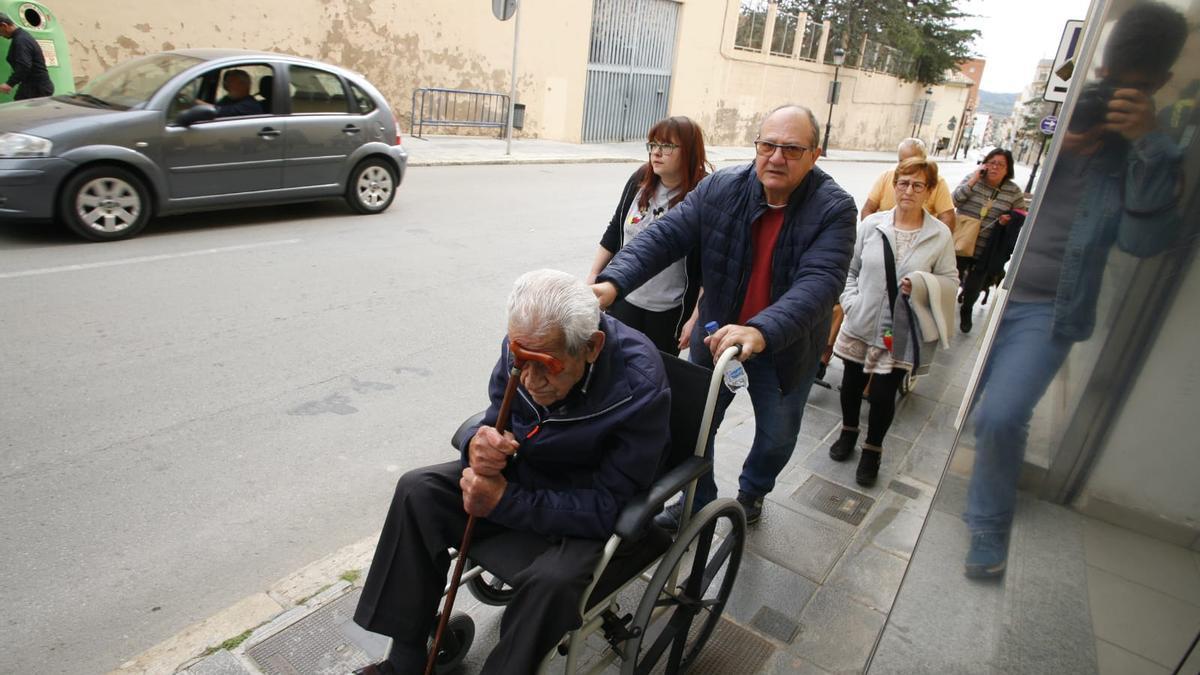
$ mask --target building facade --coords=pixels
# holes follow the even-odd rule
[[[764,112],[788,101],[809,105],[823,123],[829,115],[827,92],[836,67],[831,63],[830,27],[778,9],[773,0],[593,0],[589,2],[522,0],[517,65],[517,101],[526,105],[524,136],[578,142],[641,139],[650,123],[665,115],[687,115],[699,121],[712,144],[750,143]],[[285,52],[328,61],[361,72],[385,94],[405,129],[411,117],[413,92],[425,86],[508,93],[513,50],[514,20],[497,21],[486,2],[448,3],[437,0],[265,0],[255,3],[219,0],[208,3],[114,4],[102,8],[84,0],[60,0],[52,6],[69,37],[77,78],[86,79],[130,57],[176,48],[229,47]],[[951,117],[959,121],[970,88],[954,81],[925,94],[925,87],[893,76],[902,54],[886,46],[865,41],[852,50],[857,60],[840,67],[841,97],[832,110],[832,146],[888,150],[914,129],[914,109],[924,102],[924,135],[943,134]]]

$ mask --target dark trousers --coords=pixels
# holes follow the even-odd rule
[[[620,298],[606,311],[626,325],[639,331],[646,335],[660,351],[675,355],[679,353],[677,330],[682,324],[682,306],[669,310],[658,312],[642,309]]]
[[[966,316],[971,315],[975,303],[981,294],[986,282],[986,275],[983,265],[972,265],[967,271],[961,285],[961,315]]]
[[[862,364],[843,359],[844,371],[840,397],[844,426],[854,428],[859,426],[863,392],[869,378],[871,382],[869,396],[870,407],[865,443],[878,448],[882,447],[883,440],[894,418],[897,392],[906,373],[903,369],[894,368],[891,373],[869,375],[865,373]]]
[[[17,86],[13,97],[14,101],[23,100],[34,98],[51,96],[54,90],[51,82],[47,81],[44,83],[23,83]]]
[[[409,471],[399,480],[353,620],[366,630],[393,637],[401,653],[425,653],[425,642],[433,628],[450,562],[447,548],[459,547],[467,519],[459,486],[461,463],[455,461]],[[533,538],[527,533],[513,531],[484,519],[476,519],[473,543],[499,537],[513,540],[512,555],[522,558],[524,570],[509,582],[517,590],[502,619],[499,642],[484,664],[482,673],[533,673],[542,659],[568,631],[580,626],[579,604],[595,566],[603,552],[604,541],[572,538]]]

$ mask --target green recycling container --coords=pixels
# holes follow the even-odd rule
[[[51,10],[41,3],[24,0],[0,0],[0,11],[8,15],[18,27],[27,31],[38,43],[42,48],[50,78],[54,85],[56,95],[75,92],[75,86],[68,46],[68,39],[61,24]],[[5,82],[12,73],[6,59],[11,42],[0,37],[0,83]],[[11,101],[13,96],[11,92],[7,94],[0,94],[0,103]]]

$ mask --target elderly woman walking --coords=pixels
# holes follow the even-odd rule
[[[897,392],[906,372],[914,366],[892,351],[892,331],[896,289],[907,296],[913,290],[910,275],[925,271],[955,282],[957,278],[953,240],[949,227],[922,209],[926,191],[936,186],[938,178],[937,163],[919,156],[900,161],[892,177],[897,201],[895,208],[870,215],[860,223],[846,286],[839,300],[845,314],[833,351],[845,364],[840,398],[843,416],[843,430],[828,452],[834,461],[844,461],[852,455],[859,436],[859,420],[864,389],[870,376],[868,429],[856,473],[856,483],[867,487],[875,484],[880,466],[884,439],[894,417]]]

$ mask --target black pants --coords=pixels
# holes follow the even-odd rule
[[[869,397],[870,407],[865,444],[877,447],[882,447],[883,440],[894,418],[897,393],[901,382],[906,375],[906,371],[896,368],[890,373],[869,375],[864,372],[862,364],[843,359],[844,365],[844,373],[840,395],[844,426],[854,428],[859,426],[863,390],[871,377]]]
[[[353,621],[369,631],[391,636],[400,648],[412,653],[424,653],[426,638],[433,628],[450,562],[447,548],[459,547],[466,521],[459,484],[461,465],[456,461],[409,471],[399,480]],[[497,537],[511,538],[514,543],[512,554],[528,561],[522,573],[510,580],[516,591],[502,618],[499,643],[484,664],[482,673],[533,673],[542,659],[568,631],[580,626],[579,604],[595,566],[603,552],[604,541],[572,538],[536,538],[531,545],[530,533],[515,532],[484,519],[477,519],[473,536],[474,543]]]
[[[52,83],[48,81],[44,83],[23,83],[17,86],[13,97],[14,101],[51,96],[54,90]]]
[[[986,275],[981,265],[974,265],[968,269],[962,282],[961,289],[961,305],[960,312],[962,316],[970,316],[975,303],[981,294],[986,282]]]
[[[628,326],[646,334],[659,350],[671,354],[679,354],[677,327],[682,325],[683,306],[660,312],[645,310],[620,299],[613,303],[608,310],[609,314]]]

